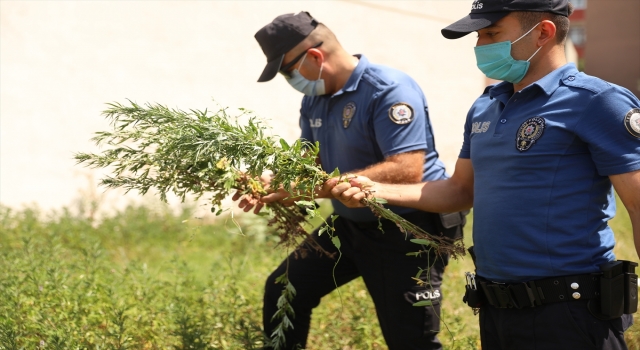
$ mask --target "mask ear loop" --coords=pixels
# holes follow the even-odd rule
[[[527,35],[537,27],[541,22],[537,24],[524,34],[520,37],[511,43],[512,45]],[[542,47],[541,45],[534,53],[527,61],[528,62],[539,52]]]
[[[537,24],[524,34],[520,37],[511,43],[511,44],[515,44],[516,42],[520,40],[527,35],[541,23],[540,21],[538,24]]]
[[[308,51],[307,51],[301,60],[300,63],[298,67],[298,72],[299,70],[299,69],[306,58]],[[319,80],[321,76],[323,68],[324,61],[321,65],[320,71],[318,76],[317,80]]]
[[[320,71],[318,76],[317,80],[320,80],[323,69],[324,61],[321,65]]]
[[[302,58],[299,65],[298,66],[297,70],[299,71],[299,70],[302,65],[302,64],[304,61],[308,53],[308,50]]]
[[[539,52],[542,47],[542,46],[538,48],[539,49],[534,52],[534,54],[526,61],[528,62]]]

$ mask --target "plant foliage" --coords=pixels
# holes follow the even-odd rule
[[[268,135],[266,126],[250,113],[243,110],[242,116],[247,116],[243,126],[224,109],[215,112],[192,110],[187,112],[157,104],[142,105],[129,101],[128,105],[112,102],[103,113],[110,122],[113,130],[97,132],[93,140],[100,146],[110,147],[99,154],[77,153],[74,158],[79,162],[95,168],[111,168],[114,174],[101,180],[101,184],[111,188],[120,187],[128,191],[133,189],[143,194],[154,188],[165,202],[170,191],[184,200],[189,193],[198,197],[211,194],[212,211],[219,214],[223,211],[222,200],[237,191],[256,197],[267,194],[259,177],[266,171],[274,172],[270,187],[282,186],[291,193],[301,194],[299,206],[286,207],[278,203],[270,205],[272,218],[269,222],[275,226],[283,244],[287,246],[295,246],[308,235],[301,225],[306,214],[316,214],[314,207],[305,206],[314,199],[314,190],[330,177],[339,175],[337,169],[331,174],[327,173],[315,162],[320,145],[299,140],[291,144],[280,138]],[[383,207],[384,201],[372,197],[364,201],[379,218],[393,221],[405,232],[428,242],[425,246],[440,253],[445,252],[455,256],[465,254],[462,241],[453,242],[437,235],[431,235]]]
[[[254,234],[263,228],[263,219],[247,215],[239,218],[240,224],[251,228],[246,236],[238,236],[236,228],[220,220],[210,225],[198,225],[192,220],[182,223],[192,210],[188,208],[178,215],[167,208],[159,211],[157,206],[131,206],[97,221],[92,220],[89,211],[65,210],[46,215],[34,208],[12,209],[0,205],[0,350],[27,349],[226,349],[261,349],[266,344],[261,331],[262,282],[273,266],[281,261],[284,251],[274,248],[273,240]],[[362,279],[357,279],[324,297],[322,302],[314,311],[309,334],[309,349],[361,349],[380,350],[386,348],[372,303]],[[439,335],[445,349],[454,350],[480,349],[478,318],[462,301],[465,272],[474,269],[471,259],[459,259],[450,262],[442,288],[445,298],[441,310],[447,329]],[[616,253],[619,258],[637,261],[629,216],[620,204],[618,214],[611,223],[616,236]],[[640,325],[636,322],[624,335],[630,350],[640,350]],[[466,230],[466,241],[471,243],[471,233]]]
[[[219,215],[224,211],[223,200],[236,191],[258,199],[268,192],[260,178],[267,170],[273,174],[269,186],[276,188],[282,187],[297,197],[297,206],[286,206],[278,202],[269,204],[271,218],[268,223],[275,227],[282,245],[292,248],[304,242],[313,249],[322,249],[312,240],[305,240],[309,233],[302,227],[306,216],[312,218],[320,216],[314,201],[314,193],[327,179],[339,175],[338,169],[329,174],[316,164],[320,144],[298,140],[290,145],[283,139],[268,134],[268,128],[254,116],[243,110],[241,116],[231,117],[224,108],[212,113],[208,111],[172,109],[159,104],[142,105],[129,101],[128,105],[111,102],[103,113],[113,130],[97,132],[93,139],[98,146],[108,146],[101,154],[79,153],[74,156],[77,162],[95,168],[109,168],[114,174],[101,179],[101,184],[109,188],[123,188],[127,191],[134,190],[144,194],[153,188],[166,203],[168,193],[172,192],[184,202],[189,194],[197,198],[210,195],[211,211]],[[419,238],[423,249],[449,253],[453,255],[464,254],[463,241],[452,242],[443,237],[430,235],[401,217],[383,207],[384,201],[370,196],[364,202],[378,218],[392,220],[403,232]],[[279,282],[285,285],[282,296],[278,302],[278,313],[273,317],[281,322],[268,342],[277,350],[286,344],[284,332],[292,326],[289,318],[294,316],[290,303],[295,294],[295,289],[284,274]],[[340,238],[333,235],[333,225],[326,222],[320,232],[330,234],[336,247],[340,250]],[[117,332],[125,321],[122,309],[113,310]],[[245,117],[244,123],[239,123],[239,117]]]
[[[114,174],[101,179],[101,184],[107,187],[138,191],[143,195],[153,188],[163,201],[167,201],[167,194],[172,192],[184,201],[190,193],[198,198],[206,194],[211,196],[212,211],[218,215],[223,212],[222,200],[237,191],[257,197],[266,193],[258,177],[267,170],[277,170],[271,185],[283,185],[287,190],[292,191],[291,184],[296,182],[298,190],[307,191],[326,179],[327,175],[315,166],[314,157],[304,157],[305,152],[317,154],[317,145],[296,141],[293,146],[266,134],[266,127],[254,117],[248,118],[246,125],[241,125],[222,108],[215,113],[193,110],[189,112],[168,108],[159,104],[142,106],[132,102],[127,106],[113,102],[103,113],[111,123],[113,130],[96,133],[93,139],[98,145],[110,147],[99,154],[77,153],[74,158],[79,162],[95,168],[111,168]],[[283,243],[294,245],[308,234],[300,225],[304,220],[304,214],[299,207],[285,207],[277,203],[270,206],[273,216],[271,223],[278,229]]]

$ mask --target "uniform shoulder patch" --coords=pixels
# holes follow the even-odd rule
[[[414,113],[413,109],[409,104],[401,102],[402,103],[397,103],[391,106],[389,110],[389,117],[394,123],[402,125],[407,124],[413,121],[414,117]]]
[[[521,152],[529,150],[543,134],[545,126],[545,119],[541,117],[535,117],[527,119],[524,123],[522,123],[517,132],[516,141],[516,148]]]
[[[626,128],[631,135],[637,138],[640,138],[640,108],[632,108],[626,115],[624,119],[624,123]]]

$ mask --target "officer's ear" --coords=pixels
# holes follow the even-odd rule
[[[321,66],[324,61],[325,63],[325,57],[323,52],[317,48],[312,48],[307,51],[307,56],[306,60],[313,63],[319,67]]]
[[[540,24],[540,35],[537,40],[538,47],[543,46],[551,40],[555,40],[556,32],[556,26],[552,21],[548,20],[543,20]]]

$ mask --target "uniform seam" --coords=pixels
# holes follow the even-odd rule
[[[588,111],[590,105],[594,99],[591,95],[591,100],[587,106],[582,112],[575,124],[576,129],[572,131],[573,135],[571,141],[567,143],[561,155],[558,157],[554,166],[553,177],[547,199],[545,227],[545,249],[549,265],[553,274],[556,275],[559,273],[551,255],[550,248],[550,236],[551,234],[549,225],[550,225],[552,201],[553,195],[557,189],[556,181],[557,183],[558,170],[562,161],[575,141],[578,137],[577,128],[581,125],[581,121],[585,115],[585,111]],[[551,99],[558,89],[556,88],[552,94],[548,97]],[[591,185],[593,187],[593,181]]]
[[[377,90],[377,94],[385,90],[389,87],[398,84],[394,82],[389,82],[383,79],[379,76],[375,74],[369,69],[367,68],[363,73],[360,80],[367,83]]]
[[[556,184],[558,173],[559,165],[563,158],[567,153],[570,144],[572,144],[575,139],[576,135],[574,134],[572,142],[567,145],[564,150],[561,156],[556,160],[556,164],[554,166],[553,179],[552,179],[550,191],[548,193],[547,199],[545,227],[545,248],[548,261],[549,265],[551,268],[553,275],[557,275],[556,267],[552,258],[551,253],[549,248],[551,244],[549,238],[551,234],[549,228],[553,194],[555,193],[556,189]]]
[[[390,84],[383,87],[378,83],[387,83],[377,75],[373,74],[370,69],[367,68],[360,79],[377,91],[373,95],[367,107],[367,112],[368,126],[370,130],[372,139],[377,141],[377,136],[375,131],[374,122],[375,117],[374,113],[377,106],[380,101],[380,96],[394,84]],[[383,158],[379,161],[383,161],[385,157],[377,142],[371,144],[373,154],[378,154]]]
[[[586,106],[582,111],[580,116],[577,121],[576,126],[576,132],[574,132],[574,141],[577,136],[581,141],[586,142],[578,135],[582,134],[577,132],[584,124],[583,119],[586,119],[588,114],[591,109],[591,104],[598,99],[596,98],[600,92],[595,92],[590,89],[584,89],[593,93],[589,98],[589,102]],[[599,170],[596,165],[594,161],[594,165],[596,166],[596,173],[591,178],[591,182],[589,190],[589,198],[586,204],[587,208],[584,212],[583,221],[581,222],[587,222],[589,213],[588,207],[589,207],[593,200],[594,196],[593,189],[596,183],[594,180],[594,176],[598,176]],[[592,154],[591,150],[589,150],[589,156],[592,162],[593,161]],[[588,240],[592,237],[588,236],[587,235],[586,239]],[[587,148],[589,148],[588,143],[587,144]]]
[[[574,80],[570,82],[562,81],[565,86],[571,87],[578,88],[589,91],[596,95],[601,93],[613,87],[612,85],[605,81],[596,77],[591,76],[587,76],[586,83],[579,83]],[[592,83],[594,84],[588,84],[589,80],[593,80]]]

